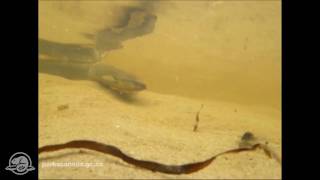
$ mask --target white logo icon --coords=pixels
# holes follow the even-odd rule
[[[32,166],[32,162],[31,159],[26,153],[22,152],[17,152],[11,156],[9,160],[9,164],[5,169],[13,172],[14,174],[19,175],[23,175],[30,171],[35,170],[36,169]]]

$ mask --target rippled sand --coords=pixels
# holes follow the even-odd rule
[[[222,102],[205,101],[170,95],[165,95],[147,91],[141,92],[131,99],[122,99],[101,87],[96,83],[88,81],[73,81],[55,76],[39,74],[39,146],[66,142],[77,139],[87,139],[117,146],[124,152],[138,159],[150,160],[168,164],[183,164],[203,160],[220,152],[237,147],[241,135],[246,131],[252,131],[256,136],[269,142],[270,148],[280,155],[281,149],[281,128],[280,113],[272,109],[252,107]],[[126,178],[151,178],[155,179],[164,178],[249,178],[281,178],[281,165],[274,160],[267,157],[262,150],[227,155],[220,157],[205,169],[190,175],[170,175],[152,172],[129,165],[121,160],[108,155],[86,150],[63,150],[56,152],[41,154],[39,165],[40,178],[104,178]],[[73,162],[78,163],[99,163],[103,166],[81,167],[41,167],[48,163],[61,163]],[[202,103],[204,107],[200,114],[200,122],[197,133],[192,131],[195,121],[196,114]]]
[[[142,92],[130,99],[124,99],[90,81],[73,81],[51,75],[39,74],[39,146],[61,143],[77,139],[87,139],[117,146],[124,152],[138,159],[151,160],[169,164],[180,164],[200,161],[226,150],[237,147],[241,135],[249,130],[262,140],[268,141],[271,149],[281,156],[281,1],[268,2],[264,1],[245,2],[235,1],[164,1],[151,1],[149,5],[137,2],[137,6],[147,8],[158,17],[152,33],[124,41],[121,49],[108,51],[103,61],[124,71],[135,75],[147,84],[148,90]],[[39,168],[40,178],[103,179],[151,178],[155,179],[182,178],[211,178],[272,179],[281,177],[281,166],[274,160],[267,157],[262,150],[232,154],[220,157],[206,168],[193,174],[176,176],[153,172],[135,167],[111,156],[87,150],[61,150],[63,151],[42,154]],[[40,5],[39,18],[39,37],[56,42],[88,44],[92,42],[84,37],[82,33],[91,33],[117,25],[120,6],[126,7],[129,2],[85,2],[73,4],[43,1]],[[89,167],[40,167],[46,163],[101,163],[103,166]],[[201,111],[198,132],[192,132],[196,114],[203,103],[204,107]]]

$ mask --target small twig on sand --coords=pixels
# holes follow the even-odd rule
[[[203,104],[202,104],[199,110],[196,115],[196,122],[193,129],[193,132],[196,132],[198,129],[199,119],[200,121],[199,116],[200,112],[203,107]]]

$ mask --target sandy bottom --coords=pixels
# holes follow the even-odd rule
[[[216,154],[229,149],[236,148],[242,134],[246,131],[251,131],[258,137],[268,141],[271,149],[281,156],[281,113],[275,110],[261,107],[252,107],[223,102],[205,101],[170,95],[166,95],[147,91],[141,92],[131,99],[122,99],[101,87],[96,83],[88,81],[73,81],[50,75],[39,74],[39,145],[56,144],[78,139],[84,139],[93,140],[119,147],[122,151],[131,156],[139,159],[156,161],[168,164],[181,164],[204,160]],[[161,173],[156,173],[132,166],[115,157],[88,150],[70,150],[40,154],[39,171],[39,177],[43,179],[50,178],[86,179],[93,178],[97,179],[118,178],[124,179],[139,178],[165,179],[172,178],[212,178],[261,178],[265,179],[276,178],[281,178],[281,165],[276,161],[267,157],[262,150],[226,155],[218,158],[211,165],[200,171],[189,175],[169,175]],[[89,168],[80,165],[64,167],[53,166],[49,167],[50,163],[91,163]],[[193,132],[196,114],[202,103],[204,107],[200,114],[199,132]]]

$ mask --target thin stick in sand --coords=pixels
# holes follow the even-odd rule
[[[196,132],[198,129],[199,122],[200,120],[199,116],[200,112],[203,107],[203,104],[202,104],[199,110],[196,115],[196,122],[193,129],[193,132]]]

